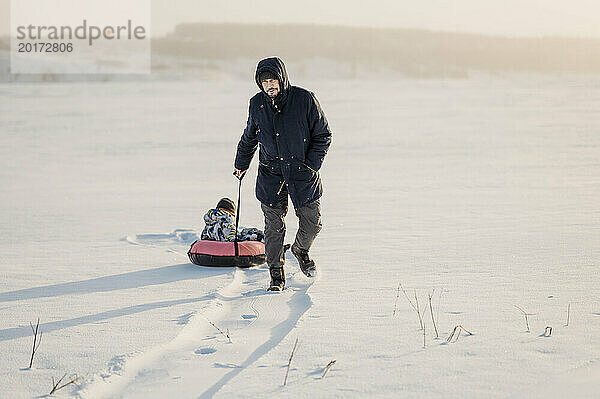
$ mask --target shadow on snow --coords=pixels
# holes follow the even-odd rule
[[[143,312],[156,309],[191,303],[207,301],[216,298],[216,294],[210,294],[201,297],[180,299],[180,300],[161,301],[131,306],[90,315],[59,321],[40,324],[40,330],[44,333],[80,325],[93,323],[114,318]],[[33,335],[30,326],[23,326],[4,330],[0,330],[0,341],[5,341]]]
[[[274,326],[271,330],[270,338],[256,349],[244,362],[226,374],[219,380],[199,396],[198,399],[205,399],[210,398],[231,380],[241,372],[263,356],[280,343],[295,326],[300,318],[311,306],[312,302],[307,292],[309,285],[294,292],[288,302],[292,312],[289,318]],[[252,296],[256,293],[255,290],[241,296]]]
[[[171,283],[176,281],[200,279],[231,273],[232,268],[200,268],[191,264],[176,265],[126,273],[85,280],[38,287],[9,292],[0,293],[0,302],[4,302],[78,294],[83,294],[112,291]],[[130,306],[75,318],[41,324],[40,329],[45,333],[79,325],[94,323],[105,320],[162,308],[191,303],[200,302],[217,298],[215,293],[198,297],[154,302]],[[33,335],[30,326],[23,326],[0,330],[0,341],[5,341]]]
[[[188,263],[138,271],[102,277],[92,279],[31,288],[8,292],[0,293],[0,302],[7,302],[40,298],[56,297],[66,295],[105,292],[163,284],[186,280],[202,279],[232,272],[233,268],[201,268]]]

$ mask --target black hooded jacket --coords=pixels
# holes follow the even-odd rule
[[[267,205],[274,206],[285,183],[295,209],[299,208],[319,198],[323,192],[319,171],[331,142],[331,132],[326,118],[314,94],[308,90],[289,84],[287,72],[283,61],[276,57],[260,60],[257,66],[255,80],[261,91],[252,97],[250,101],[247,125],[238,144],[234,168],[247,171],[257,147],[259,147],[259,163],[256,190],[257,199]],[[273,102],[263,90],[258,76],[265,71],[271,71],[278,77],[281,91]]]

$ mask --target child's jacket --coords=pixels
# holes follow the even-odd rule
[[[217,208],[215,209],[210,209],[204,216],[205,227],[201,234],[201,239],[205,240],[222,241],[235,241],[235,216],[228,212],[222,209]]]

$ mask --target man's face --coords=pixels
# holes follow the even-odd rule
[[[266,79],[261,81],[262,86],[264,91],[268,94],[270,98],[274,98],[279,94],[280,90],[279,81],[276,79]]]

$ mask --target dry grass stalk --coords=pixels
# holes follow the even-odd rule
[[[516,305],[514,305],[516,308],[522,312],[525,318],[527,330],[527,332],[530,332],[530,328],[528,322],[528,313],[523,310],[523,309]]]
[[[42,333],[39,329],[39,323],[40,321],[38,317],[37,322],[35,328],[33,326],[31,322],[30,324],[34,338],[33,343],[32,352],[30,360],[29,367],[31,369],[35,353],[36,353],[41,343]],[[39,333],[39,340],[38,337],[38,331]]]
[[[434,329],[435,330],[436,338],[439,338],[439,336],[435,319],[432,304],[432,300],[433,292],[430,294],[428,294],[429,306]]]
[[[286,385],[290,367],[291,363],[292,360],[296,350],[298,342],[298,338],[296,338],[294,345],[289,358],[286,372],[283,385],[285,386]]]
[[[75,374],[71,376],[67,382],[62,383],[65,378],[67,375],[66,373],[55,383],[54,377],[52,377],[52,382],[53,386],[51,391],[50,391],[49,395],[52,395],[57,391],[71,384],[76,384],[76,383],[79,379],[79,377]]]
[[[208,319],[207,320],[208,322],[219,331],[220,335],[221,334],[228,339],[228,342],[231,343],[230,334],[229,335],[229,331],[227,328],[227,333],[225,333],[217,326]]]
[[[566,325],[564,326],[569,326],[570,316],[570,310],[571,306],[569,302],[568,306],[567,317]]]
[[[397,295],[395,301],[393,315],[394,317],[397,311],[397,305],[400,294],[400,283],[397,290]]]
[[[455,326],[452,332],[448,338],[447,337],[447,342],[449,343],[451,342],[454,337],[455,339],[454,343],[455,342],[459,339],[461,331],[465,332],[468,335],[472,335],[474,334],[467,330],[461,325],[456,325],[458,326]]]
[[[420,311],[417,294],[416,290],[414,291],[414,295],[416,306],[416,311],[418,315],[419,321],[422,329],[424,330],[425,328],[422,316]]]
[[[336,360],[332,360],[325,366],[324,371],[321,377],[322,379],[324,378],[326,374],[329,370],[336,362]]]
[[[420,311],[417,297],[416,290],[415,289],[414,295],[416,303],[416,305],[412,302],[408,295],[401,284],[399,286],[403,292],[409,303],[413,309],[417,314],[419,321],[421,330],[423,327],[424,329],[422,316]]]
[[[423,334],[423,348],[426,348],[426,332],[425,325],[423,322],[423,330],[422,328]]]

